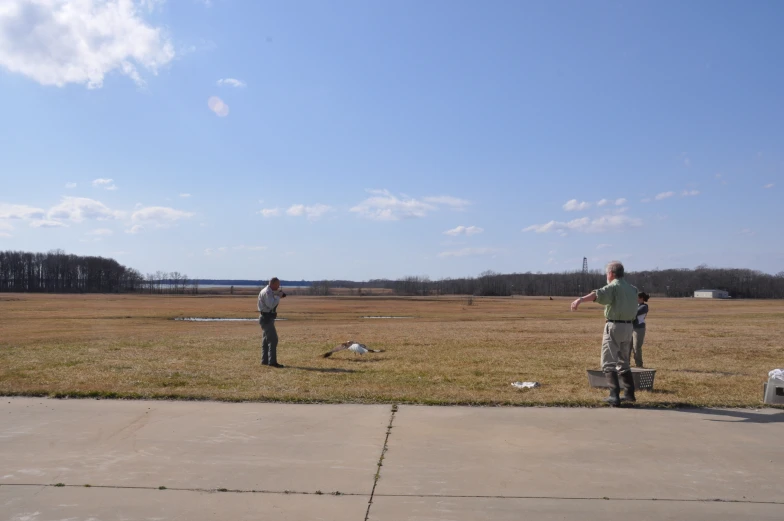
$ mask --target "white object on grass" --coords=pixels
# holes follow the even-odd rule
[[[338,352],[344,350],[348,350],[356,354],[362,355],[369,352],[378,353],[384,352],[381,350],[375,350],[367,348],[364,344],[357,343],[352,340],[349,340],[330,351],[321,356],[325,358],[330,357],[333,353]]]
[[[769,372],[769,378],[777,379],[780,380],[784,381],[784,370],[780,369],[775,369]]]
[[[519,382],[513,382],[511,385],[514,387],[522,389],[529,388],[536,388],[541,386],[538,382],[521,382],[517,381]]]

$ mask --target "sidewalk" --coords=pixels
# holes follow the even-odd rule
[[[27,521],[136,519],[229,520],[509,520],[530,519],[603,520],[613,519],[780,520],[784,515],[784,483],[782,479],[784,412],[776,410],[691,410],[429,407],[374,405],[298,405],[251,403],[73,400],[2,398],[0,402],[0,520]]]

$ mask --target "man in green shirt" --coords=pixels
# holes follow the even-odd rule
[[[601,362],[610,390],[610,396],[605,400],[612,406],[619,406],[621,401],[635,402],[634,383],[629,362],[633,336],[633,324],[637,311],[637,288],[627,283],[624,277],[624,267],[620,261],[611,261],[606,268],[607,282],[606,286],[572,302],[571,310],[576,311],[581,303],[587,301],[594,301],[605,306],[605,323],[602,342]],[[622,399],[619,395],[621,382],[625,391]]]

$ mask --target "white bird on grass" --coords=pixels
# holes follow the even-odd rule
[[[356,354],[362,355],[369,352],[376,353],[380,353],[385,351],[383,350],[377,350],[369,349],[366,345],[354,342],[353,340],[349,340],[323,355],[324,358],[328,358],[334,353],[344,350],[348,350]]]

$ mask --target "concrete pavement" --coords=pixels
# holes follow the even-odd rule
[[[232,520],[245,519],[294,520],[511,520],[526,519],[606,520],[610,519],[771,520],[784,518],[783,448],[784,410],[696,410],[430,407],[374,405],[300,405],[249,403],[79,400],[5,398],[0,399],[0,520],[26,521],[140,519]]]

